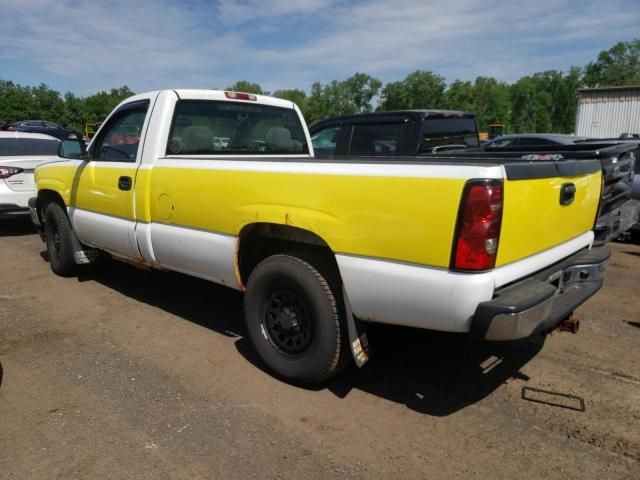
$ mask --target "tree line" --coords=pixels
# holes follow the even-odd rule
[[[264,91],[259,84],[242,80],[231,85],[226,89],[259,94],[268,94],[295,102],[301,109],[309,125],[328,117],[367,112],[426,108],[463,110],[475,112],[480,130],[486,130],[489,123],[503,123],[509,132],[546,132],[569,133],[574,130],[577,107],[577,90],[582,87],[640,85],[640,38],[627,42],[620,42],[599,54],[596,60],[583,67],[572,67],[566,72],[551,70],[523,77],[511,84],[488,77],[478,77],[473,81],[456,80],[447,85],[443,76],[430,71],[416,70],[402,80],[385,83],[365,73],[357,73],[347,79],[323,84],[315,81],[308,93],[300,89]],[[0,78],[0,119],[14,121],[26,119],[44,119],[83,130],[85,125],[102,121],[119,102],[134,94],[127,86],[81,98],[68,91],[63,95],[43,84],[36,87],[24,86]]]

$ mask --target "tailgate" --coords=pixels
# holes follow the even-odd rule
[[[599,204],[601,189],[601,163],[597,160],[559,160],[509,164],[505,165],[507,177],[504,183],[504,200],[502,224],[496,266],[500,266],[517,261],[564,243],[593,229]]]

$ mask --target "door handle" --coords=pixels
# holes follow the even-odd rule
[[[127,191],[131,190],[132,184],[132,178],[128,176],[120,176],[118,182],[118,187],[120,190]]]
[[[560,195],[560,203],[562,206],[571,204],[574,201],[576,190],[575,184],[571,183],[566,184],[562,185]]]

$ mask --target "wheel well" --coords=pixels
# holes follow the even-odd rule
[[[281,253],[295,253],[315,263],[316,268],[331,269],[326,273],[337,274],[338,269],[334,254],[327,243],[320,237],[314,233],[307,230],[292,226],[267,223],[256,223],[244,227],[240,233],[238,242],[237,263],[237,268],[242,284],[246,285],[251,272],[261,261],[270,256]]]
[[[52,190],[42,190],[38,192],[37,207],[37,211],[41,222],[44,223],[45,219],[45,212],[48,204],[54,202],[52,203],[57,203],[66,211],[66,207],[64,201],[60,195],[56,192]]]
[[[65,203],[61,196],[56,192],[52,190],[42,190],[38,192],[38,200],[37,204],[39,210],[44,210],[49,203],[54,202],[60,204],[65,209]]]

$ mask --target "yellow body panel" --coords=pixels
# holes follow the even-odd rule
[[[118,179],[123,176],[134,178],[136,170],[136,164],[125,164],[121,167],[101,167],[98,162],[89,162],[84,168],[79,169],[77,193],[75,201],[73,205],[78,208],[126,219],[133,219],[133,190],[123,191],[118,188]]]
[[[504,205],[501,234],[499,242],[496,266],[507,264],[527,257],[558,245],[587,232],[593,228],[600,195],[601,183],[601,171],[584,176],[511,181],[504,180]],[[574,183],[576,187],[575,199],[570,205],[564,206],[560,205],[560,188],[567,183]]]
[[[134,219],[133,204],[133,191],[123,191],[118,188],[118,179],[122,176],[135,177],[137,165],[124,163],[122,167],[105,167],[96,162],[86,162],[78,167],[74,164],[59,164],[42,166],[36,172],[36,181],[39,191],[47,189],[57,191],[61,196],[67,205],[90,211],[127,219]]]
[[[58,164],[40,167],[35,175],[39,190],[48,189],[58,191],[67,205],[118,217],[170,224],[233,235],[238,235],[245,226],[257,222],[265,222],[291,225],[313,232],[327,242],[334,252],[382,258],[448,269],[460,200],[465,183],[464,179],[382,177],[372,176],[321,175],[312,173],[282,173],[160,167],[135,171],[135,163],[113,168],[102,168],[87,163],[81,166]],[[579,177],[504,181],[504,211],[496,266],[504,265],[527,257],[563,243],[592,229],[600,193],[600,172]],[[578,188],[574,202],[566,207],[559,204],[561,185],[572,181]],[[118,178],[125,175],[135,177],[135,186],[129,193],[117,189]]]
[[[315,233],[327,242],[334,252],[384,258],[431,265],[446,268],[449,263],[452,238],[460,197],[465,181],[460,179],[402,178],[356,176],[183,169],[155,167],[152,174],[150,205],[151,220],[237,235],[246,225],[257,222],[266,222],[292,225]],[[167,196],[170,200],[172,208],[167,218]]]

